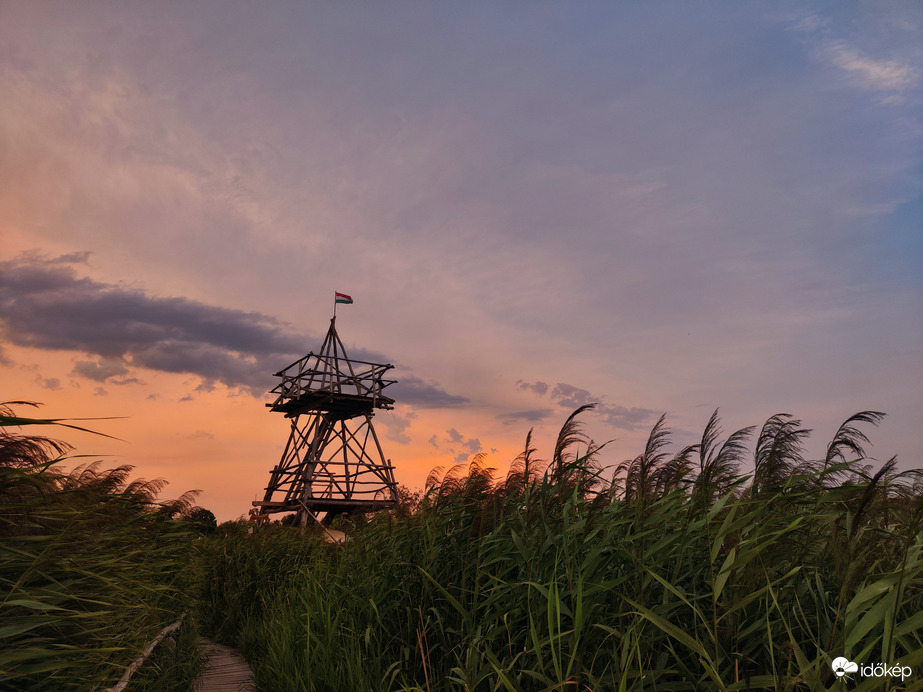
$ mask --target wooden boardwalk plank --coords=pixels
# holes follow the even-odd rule
[[[193,692],[255,692],[252,673],[248,665],[241,655],[235,649],[201,638],[200,645],[206,660],[205,667],[193,686]]]

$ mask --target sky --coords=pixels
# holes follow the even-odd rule
[[[167,479],[169,496],[199,488],[199,503],[224,520],[244,515],[262,492],[288,435],[288,421],[266,409],[274,373],[321,344],[338,290],[355,299],[337,310],[337,329],[351,356],[393,363],[395,410],[379,412],[373,421],[400,483],[420,488],[431,468],[465,462],[479,452],[502,474],[533,427],[539,456],[550,457],[556,432],[574,407],[598,403],[582,420],[608,466],[638,455],[653,424],[665,412],[676,448],[694,442],[717,407],[727,434],[784,411],[814,431],[806,453],[819,456],[841,422],[860,410],[882,410],[887,419],[870,434],[872,458],[917,468],[923,451],[923,6],[918,2],[281,2],[0,2],[0,399],[42,401],[37,416],[109,418],[89,425],[120,440],[60,431],[84,458],[134,466],[138,477]]]

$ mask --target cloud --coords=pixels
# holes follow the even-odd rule
[[[600,403],[595,410],[596,414],[602,417],[603,421],[613,427],[631,431],[644,427],[654,418],[659,415],[658,412],[648,409],[636,407],[627,408],[623,406]]]
[[[80,251],[78,252],[73,252],[58,256],[47,260],[50,264],[88,264],[89,258],[93,253],[89,251]],[[39,260],[42,256],[36,253],[31,253],[31,256]]]
[[[502,414],[499,417],[504,420],[504,424],[511,424],[518,421],[537,422],[543,420],[552,414],[554,410],[547,408],[510,412]]]
[[[423,408],[456,408],[468,404],[470,400],[462,396],[449,394],[436,384],[427,383],[418,377],[410,375],[403,375],[399,381],[387,390],[388,395],[402,403],[406,403]]]
[[[102,383],[123,384],[140,382],[132,374],[135,367],[171,373],[187,373],[203,378],[195,392],[212,392],[217,384],[243,389],[258,397],[275,384],[271,374],[302,355],[305,343],[319,342],[268,315],[220,307],[180,297],[158,297],[125,285],[103,283],[77,276],[71,265],[85,260],[89,253],[76,253],[50,258],[31,253],[0,263],[0,330],[5,338],[16,345],[52,350],[73,350],[95,356],[95,360],[77,360],[72,374]],[[469,403],[467,398],[447,393],[438,385],[408,374],[393,388],[399,401],[422,407],[456,407]],[[0,350],[0,361],[7,361]],[[193,399],[191,394],[181,400]]]
[[[808,14],[797,19],[789,28],[794,31],[805,33],[813,33],[824,27],[827,22],[816,14]]]
[[[518,388],[524,391],[531,391],[539,395],[544,395],[548,390],[549,385],[547,383],[539,381],[531,384],[527,383],[520,379],[516,383]]]
[[[405,431],[410,427],[412,420],[418,416],[412,410],[403,415],[399,414],[394,411],[389,411],[375,419],[381,422],[387,438],[403,445],[411,443],[411,437]]]
[[[56,391],[62,389],[61,384],[59,378],[38,378],[40,385],[44,388],[52,391]]]
[[[55,265],[56,264],[66,265],[75,264],[81,264],[85,265],[89,263],[89,258],[94,254],[90,251],[76,251],[52,257],[50,257],[35,248],[21,253],[20,257],[20,261],[31,263]]]
[[[131,372],[123,360],[119,359],[104,358],[96,361],[86,361],[82,360],[76,362],[71,374],[87,378],[94,381],[103,383],[112,380],[111,384],[119,384],[140,383],[139,379],[132,377],[125,377]]]
[[[637,407],[626,407],[621,405],[606,403],[604,397],[595,396],[585,389],[566,383],[557,383],[548,394],[548,398],[558,406],[572,410],[587,404],[596,403],[592,413],[610,426],[631,431],[644,426],[658,414],[653,410]],[[519,417],[528,420],[539,420],[553,413],[548,409],[537,409],[503,416],[505,418]],[[540,396],[548,391],[548,385],[542,382],[530,384],[520,380],[516,383],[518,389],[533,392]]]
[[[550,398],[560,406],[571,408],[577,408],[587,404],[596,402],[597,398],[593,397],[588,390],[582,389],[568,384],[558,383],[551,392]]]
[[[832,63],[847,72],[859,86],[867,89],[881,91],[903,91],[913,86],[917,80],[917,73],[912,67],[897,60],[878,60],[867,57],[841,43],[832,43],[827,50],[827,54]]]
[[[780,32],[779,11],[746,4],[715,14],[689,5],[664,14],[649,5],[601,11],[576,2],[530,13],[447,3],[422,17],[383,8],[359,18],[332,5],[313,21],[237,8],[218,27],[202,12],[76,8],[43,13],[35,3],[18,3],[0,23],[5,60],[0,79],[10,107],[0,109],[5,155],[0,157],[0,217],[35,242],[96,250],[101,262],[169,297],[174,276],[219,296],[245,296],[251,309],[290,318],[300,328],[308,295],[335,284],[358,298],[351,315],[374,314],[392,353],[433,368],[392,388],[397,401],[431,406],[490,406],[490,414],[548,408],[567,415],[549,395],[557,378],[507,408],[498,403],[504,365],[526,357],[532,372],[591,386],[616,400],[587,417],[629,426],[647,414],[621,398],[621,385],[644,394],[640,403],[680,410],[705,398],[745,408],[792,400],[830,410],[862,397],[883,408],[920,412],[918,396],[893,393],[894,372],[913,371],[919,340],[918,204],[898,205],[920,194],[918,92],[829,87],[833,84],[904,85],[909,65],[920,75],[918,11],[835,3],[802,11],[801,36]],[[193,338],[177,355],[154,349],[172,368],[223,370],[228,380],[254,379],[266,390],[266,376],[285,364]],[[432,381],[451,370],[472,387],[448,393]],[[903,108],[868,108],[870,99],[905,98]],[[898,17],[917,22],[911,32],[895,28]],[[299,342],[292,359],[320,342]],[[96,280],[117,283],[119,276],[96,274]]]
[[[180,297],[160,298],[126,286],[101,283],[88,278],[78,278],[72,268],[58,258],[45,261],[34,257],[25,257],[0,263],[0,322],[5,338],[18,345],[53,350],[74,350],[100,357],[95,366],[83,360],[74,368],[77,374],[99,381],[129,373],[129,365],[174,373],[189,373],[233,387],[243,387],[257,394],[272,386],[270,375],[283,362],[294,360],[306,338],[268,315],[218,307]]]
[[[466,438],[454,428],[452,428],[446,431],[447,437],[443,441],[456,463],[462,463],[467,461],[471,455],[476,454],[482,450],[482,445],[479,439],[475,438]],[[435,435],[430,440],[430,444],[436,446]]]
[[[8,367],[12,367],[14,365],[14,361],[7,355],[6,351],[2,345],[0,345],[0,366]]]

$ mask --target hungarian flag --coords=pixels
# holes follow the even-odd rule
[[[337,292],[335,292],[335,303],[342,304],[353,304],[353,299],[348,295]]]

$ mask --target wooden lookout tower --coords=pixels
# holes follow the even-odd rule
[[[326,513],[325,522],[338,514],[392,506],[397,502],[396,485],[390,460],[386,461],[372,422],[375,409],[393,409],[394,400],[382,394],[383,389],[394,382],[383,377],[394,366],[350,359],[337,333],[334,317],[318,354],[311,352],[274,375],[282,379],[271,391],[276,400],[266,405],[273,411],[282,413],[291,420],[290,434],[279,463],[272,469],[263,500],[253,502],[254,510],[250,513],[262,518],[278,512],[297,512],[303,525],[310,516],[318,520],[321,513]]]

